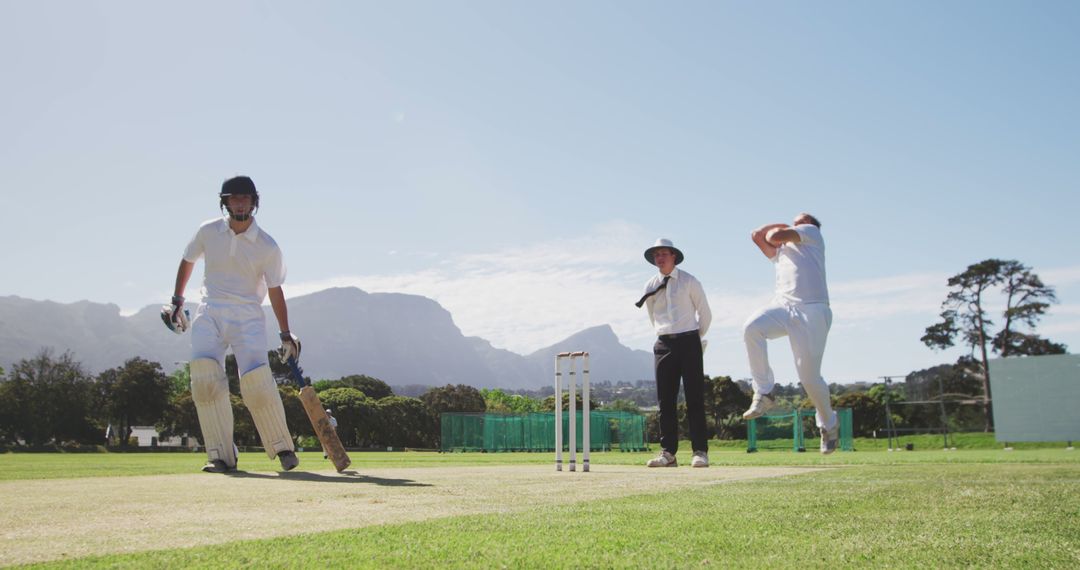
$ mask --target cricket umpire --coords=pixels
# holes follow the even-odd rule
[[[679,440],[677,410],[677,399],[681,381],[684,389],[693,455],[691,467],[708,467],[708,435],[704,405],[703,339],[710,326],[712,315],[701,283],[691,274],[676,268],[684,259],[684,255],[670,240],[662,238],[644,252],[645,259],[660,271],[646,282],[643,297],[636,303],[638,307],[645,306],[658,338],[654,346],[655,376],[658,400],[661,450],[658,456],[647,461],[648,467],[675,467]]]

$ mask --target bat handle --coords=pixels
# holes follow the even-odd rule
[[[291,356],[287,358],[287,363],[292,373],[293,379],[300,389],[302,389],[307,385],[303,376],[303,371],[299,367],[295,359]]]

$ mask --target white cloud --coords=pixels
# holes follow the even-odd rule
[[[394,292],[421,295],[434,299],[451,312],[456,323],[466,335],[483,337],[497,346],[521,353],[527,353],[560,340],[587,327],[609,323],[625,343],[651,336],[647,320],[632,304],[640,294],[641,268],[634,261],[640,258],[639,244],[649,242],[639,227],[617,222],[599,226],[587,235],[557,239],[533,245],[457,256],[442,261],[434,267],[406,274],[346,276],[291,285],[289,294],[300,295],[332,287],[355,286],[370,292]]]
[[[870,320],[919,313],[936,315],[947,293],[946,284],[947,276],[939,274],[919,273],[837,283],[829,286],[834,313],[842,314],[845,319],[858,320]]]
[[[1036,271],[1045,284],[1049,285],[1056,288],[1066,286],[1080,284],[1080,266],[1075,266],[1071,267],[1056,268],[1043,271]]]
[[[1080,304],[1065,304],[1061,305],[1055,305],[1050,308],[1049,313],[1043,320],[1038,329],[1038,333],[1055,341],[1061,340],[1054,336],[1061,335],[1080,333]],[[1076,351],[1075,347],[1071,347],[1071,343],[1067,343],[1074,352]]]

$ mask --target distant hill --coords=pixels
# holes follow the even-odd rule
[[[583,330],[560,342],[525,356],[495,347],[482,338],[463,336],[448,311],[427,297],[392,293],[368,293],[356,288],[335,288],[289,299],[290,327],[302,337],[304,371],[314,378],[336,378],[351,374],[368,374],[394,385],[425,385],[464,384],[480,387],[535,389],[553,382],[553,355],[566,350],[587,350],[592,355],[592,380],[633,381],[652,378],[652,354],[623,346],[608,324]],[[137,355],[161,363],[168,370],[191,356],[189,335],[171,335],[160,322],[158,306],[149,306],[128,317],[122,317],[118,306],[84,301],[68,304],[0,296],[0,365],[8,369],[16,361],[34,356],[42,347],[50,347],[58,353],[68,350],[93,374],[118,365]],[[267,306],[268,347],[277,347],[275,321]]]

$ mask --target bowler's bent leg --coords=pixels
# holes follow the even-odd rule
[[[803,387],[816,409],[816,422],[819,429],[832,430],[837,426],[837,416],[831,405],[828,385],[821,375],[821,367],[828,334],[831,324],[831,309],[825,304],[800,305],[789,328],[789,336],[797,374]]]

